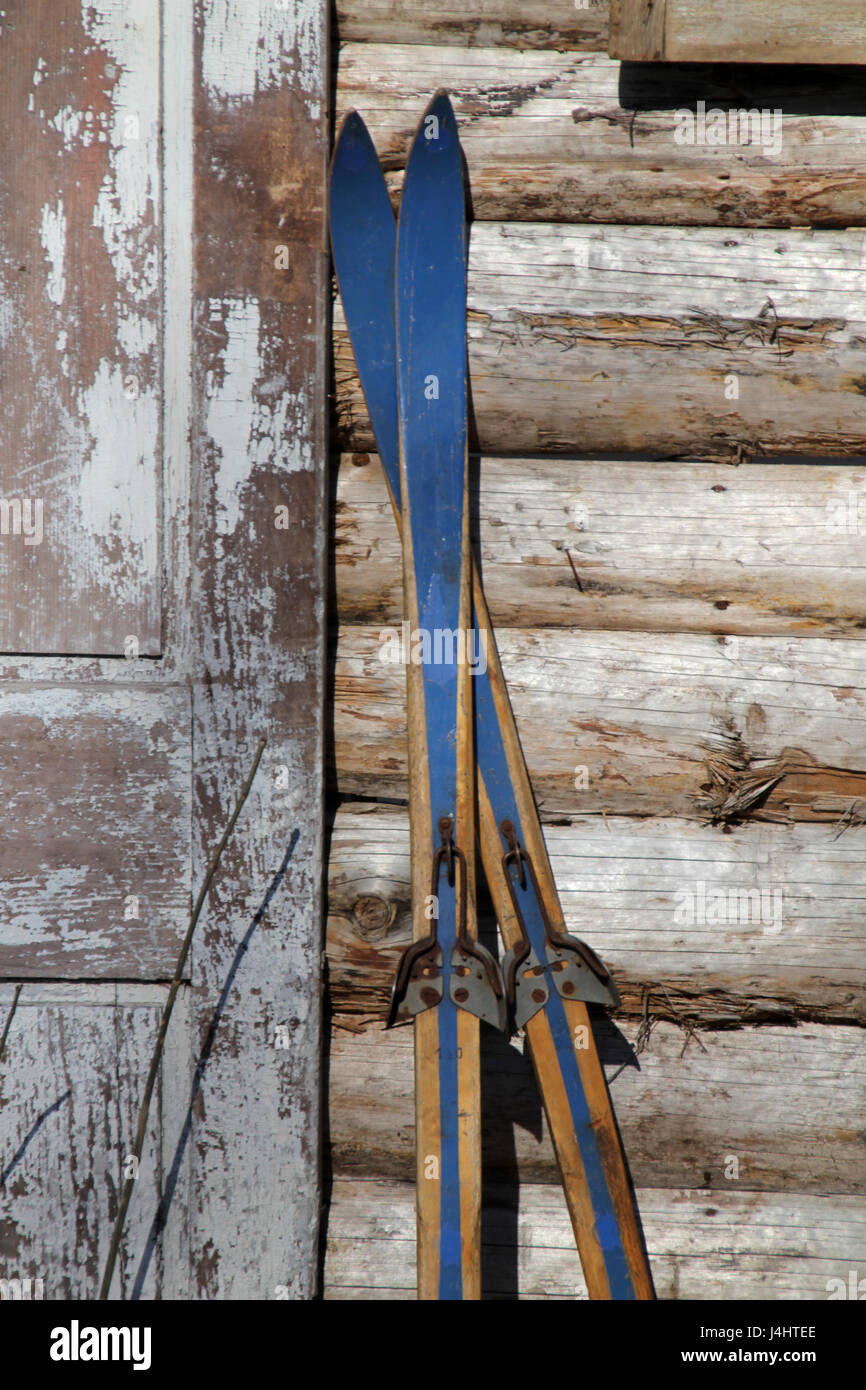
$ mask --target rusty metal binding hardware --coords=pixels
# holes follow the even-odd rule
[[[430,934],[410,944],[402,956],[392,990],[387,1027],[410,1019],[419,1013],[439,1005],[443,999],[445,974],[437,930],[442,867],[446,869],[445,882],[453,889],[458,879],[456,938],[448,969],[449,996],[457,1006],[503,1030],[507,1023],[506,998],[498,964],[488,950],[470,936],[467,930],[467,869],[465,855],[454,843],[451,817],[441,817],[438,824],[441,843],[434,853],[430,892],[432,916]],[[459,877],[454,866],[459,866]]]
[[[502,964],[506,994],[513,1013],[516,1026],[521,1027],[548,1002],[550,981],[562,999],[579,1000],[614,1008],[620,1004],[619,995],[610,973],[595,953],[583,942],[554,927],[549,918],[532,860],[520,844],[513,823],[506,819],[501,822],[500,829],[507,846],[501,860],[514,910],[523,933],[521,942],[506,952]],[[528,921],[542,924],[545,961],[540,960],[532,939],[540,943],[537,931],[530,932]]]

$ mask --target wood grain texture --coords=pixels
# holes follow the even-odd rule
[[[263,733],[269,740],[261,767],[205,911],[194,946],[194,1036],[207,1053],[193,1124],[195,1197],[190,1218],[192,1298],[308,1298],[314,1292],[319,1204],[321,765],[324,648],[326,251],[324,209],[326,142],[326,11],[316,0],[281,9],[268,2],[198,0],[195,10],[194,463],[193,710],[193,882],[199,885]]]
[[[861,1279],[866,1271],[863,1256],[866,1208],[862,1196],[830,1197],[791,1193],[642,1188],[637,1193],[658,1296],[663,1299],[712,1300],[825,1300],[830,1279],[847,1281],[852,1268]],[[324,1294],[328,1300],[405,1300],[413,1298],[414,1233],[412,1224],[413,1188],[407,1182],[345,1179],[335,1181],[329,1215]],[[519,1192],[498,1189],[490,1191],[484,1241],[485,1299],[585,1300],[586,1294],[562,1194],[553,1187],[522,1182]]]
[[[0,930],[0,976],[13,979],[43,978],[148,980],[171,977],[189,913],[190,693],[182,687],[54,686],[17,685],[5,688],[0,718],[0,733],[5,749],[6,792],[0,837],[2,912]]]
[[[470,242],[468,305],[469,362],[477,441],[483,453],[616,453],[736,459],[760,454],[861,455],[866,438],[866,404],[861,367],[864,322],[861,290],[862,233],[740,231],[666,227],[651,235],[639,228],[475,223]],[[374,443],[340,305],[334,315],[337,441],[344,448],[371,449]]]
[[[42,1278],[45,1300],[95,1299],[111,1235],[111,1222],[123,1176],[124,1157],[132,1150],[140,1093],[158,1025],[165,990],[153,985],[25,985],[12,1025],[0,1080],[0,1279]],[[141,1274],[140,1293],[146,1299],[171,1295],[178,1282],[174,1253],[144,1262],[151,1225],[170,1163],[174,1126],[162,1124],[173,1113],[167,1092],[182,1076],[176,1042],[183,1035],[186,998],[182,994],[143,1153],[115,1277],[114,1296],[130,1299]],[[5,1017],[13,987],[0,984],[0,1009]],[[187,1197],[181,1182],[178,1210]],[[175,1210],[176,1224],[183,1229],[183,1215]]]
[[[618,59],[637,60],[809,64],[850,64],[866,62],[866,18],[859,0],[837,0],[818,11],[795,0],[779,0],[771,8],[748,0],[611,0],[609,52]]]
[[[863,638],[866,583],[862,552],[866,520],[866,472],[850,464],[729,465],[489,456],[480,460],[475,543],[480,549],[484,586],[495,627],[545,626],[554,628]],[[375,454],[343,454],[334,470],[336,614],[340,624],[399,624],[403,616],[399,544],[381,466]]]
[[[637,1021],[616,1020],[596,1025],[596,1036],[632,1177],[638,1187],[682,1187],[727,1192],[737,1190],[859,1195],[862,1191],[862,1114],[866,1084],[866,1050],[863,1028],[805,1024],[796,1028],[771,1026],[694,1033],[662,1020],[652,1028],[648,1044],[636,1055]],[[330,1159],[336,1176],[412,1179],[414,1175],[412,1041],[408,1028],[388,1032],[372,1023],[362,1035],[336,1030],[330,1054]],[[535,1080],[519,1039],[509,1041],[485,1029],[482,1038],[482,1076],[487,1108],[485,1163],[489,1182],[560,1182]]]
[[[665,39],[666,13],[668,0],[610,0],[609,19],[609,51],[616,57],[639,58],[643,61],[659,60],[665,57]]]
[[[438,0],[434,7],[425,0],[336,0],[336,34],[341,42],[354,40],[388,44],[487,46],[495,45],[521,49],[605,49],[608,31],[608,0],[489,0],[473,0],[471,7],[454,0]]]
[[[161,645],[161,351],[160,6],[157,0],[104,0],[82,7],[78,0],[8,6],[0,23],[0,47],[6,79],[0,109],[0,222],[2,229],[0,289],[4,375],[0,413],[5,444],[0,522],[0,649],[9,652],[123,653],[128,640],[142,654],[157,654]]]
[[[613,972],[623,1000],[623,1016],[640,1019],[644,1015],[712,1027],[735,1027],[762,1021],[866,1024],[866,970],[864,966],[864,892],[861,881],[862,830],[836,831],[824,826],[741,826],[724,835],[716,828],[687,822],[591,817],[545,826],[545,836],[568,930],[590,944]],[[410,939],[408,822],[405,811],[394,807],[344,806],[335,818],[329,863],[327,942],[331,1004],[339,1014],[383,1015],[399,953]],[[483,939],[489,944],[494,924],[485,914]],[[766,897],[741,899],[739,895],[757,890]],[[724,912],[714,893],[724,893]]]
[[[748,818],[779,821],[820,820],[835,825],[861,820],[866,784],[860,735],[866,691],[863,643],[854,641],[613,632],[582,632],[559,629],[502,629],[498,635],[500,654],[537,802],[544,817],[593,813],[682,817],[723,823]],[[331,779],[342,796],[406,797],[406,730],[402,667],[387,657],[395,651],[397,627],[342,628],[334,664],[334,720]]]
[[[344,43],[337,56],[337,117],[355,107],[370,126],[396,205],[413,127],[431,92],[445,85],[458,115],[475,218],[485,220],[744,226],[862,226],[864,221],[864,173],[860,156],[866,113],[861,76],[855,68],[830,69],[688,64],[621,64],[601,53],[567,53],[400,43]]]

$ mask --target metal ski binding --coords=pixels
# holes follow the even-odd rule
[[[498,964],[488,950],[470,936],[466,930],[467,912],[467,873],[465,855],[453,842],[451,817],[441,817],[438,823],[441,844],[434,854],[430,896],[438,902],[440,875],[444,863],[449,886],[454,887],[456,882],[455,863],[460,865],[456,939],[450,958],[450,968],[448,972],[449,996],[457,1006],[498,1028],[505,1029],[507,1022],[507,1004]],[[443,953],[438,938],[438,913],[428,936],[412,943],[402,956],[392,991],[387,1028],[441,1003],[444,991]]]
[[[532,861],[520,845],[513,823],[505,819],[499,827],[508,847],[501,860],[514,909],[523,931],[522,943],[506,951],[502,964],[506,992],[513,1010],[516,1026],[521,1027],[548,1002],[550,981],[562,999],[595,1003],[614,1008],[619,1007],[620,997],[610,973],[591,948],[578,939],[555,929],[549,920]],[[544,931],[545,962],[541,962],[529,934],[518,894],[527,890],[527,873]]]

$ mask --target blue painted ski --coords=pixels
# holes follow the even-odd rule
[[[438,98],[425,113],[410,152],[399,216],[396,269],[397,368],[404,559],[404,600],[417,664],[406,667],[410,734],[410,800],[414,858],[425,876],[427,863],[438,865],[430,885],[443,973],[443,994],[430,1020],[419,1020],[419,1073],[435,1061],[438,1068],[438,1116],[425,1126],[423,1112],[418,1119],[426,1161],[437,1160],[438,1182],[422,1172],[420,1181],[440,1197],[428,1204],[434,1243],[438,1235],[438,1298],[461,1299],[473,1270],[464,1268],[464,1245],[468,1242],[476,1259],[474,1233],[464,1229],[460,1180],[479,1181],[466,1167],[476,1161],[472,1143],[462,1165],[460,1147],[461,1075],[458,1006],[450,996],[450,960],[457,943],[460,910],[466,911],[468,857],[475,851],[472,819],[470,686],[457,661],[452,637],[446,653],[444,634],[465,633],[471,623],[468,564],[464,564],[467,413],[465,351],[466,239],[464,197],[456,124],[447,99]],[[443,873],[442,846],[450,858],[460,855],[456,871]],[[433,1022],[436,1036],[425,1049],[421,1028]],[[416,894],[422,933],[429,917]],[[477,1025],[471,1020],[472,1046],[477,1046]]]
[[[485,869],[508,951],[506,959],[517,1021],[525,1027],[556,1147],[591,1298],[652,1298],[652,1288],[615,1123],[592,1036],[585,1002],[618,1003],[608,972],[587,949],[567,936],[477,574],[474,578],[475,617],[486,648],[487,672],[478,671],[473,679],[479,784],[480,836]],[[398,522],[402,507],[398,439],[397,340],[389,313],[396,241],[393,216],[375,150],[360,117],[353,113],[345,122],[334,155],[331,180],[331,235],[342,299],[361,378]],[[402,416],[414,386],[441,391],[426,342],[421,339],[416,356],[399,365]],[[434,234],[435,221],[424,226],[415,209],[413,220],[418,229],[415,253],[427,271],[427,298],[442,290],[425,238]],[[425,115],[413,154],[429,117],[444,112],[447,149],[460,160],[453,114],[440,95]],[[460,450],[465,448],[465,417],[460,406],[448,425],[458,430],[449,465],[460,476]],[[431,429],[418,445],[425,449],[437,423],[430,398],[420,417]],[[461,553],[453,521],[457,505],[453,490],[450,495],[452,558]],[[414,282],[405,289],[404,312],[410,317],[416,289]],[[436,569],[436,549],[420,541],[431,573]],[[460,353],[464,353],[465,327],[460,322]],[[416,487],[416,507],[427,495]],[[403,477],[410,507],[414,498]],[[448,341],[452,352],[458,351],[453,335]]]

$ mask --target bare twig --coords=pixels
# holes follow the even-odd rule
[[[570,565],[577,587],[582,594],[583,592],[583,587],[577,570],[569,549],[566,548],[565,553]]]
[[[15,1013],[17,1008],[19,997],[23,988],[23,983],[18,983],[0,1040],[0,1062],[2,1062],[7,1039]]]
[[[150,1105],[174,1003],[182,981],[183,973],[195,928],[218,867],[223,852],[249,793],[267,741],[263,735],[259,742],[253,762],[231,817],[211,860],[193,909],[164,1008],[139,1113],[133,1153],[136,1170],[142,1153],[147,1130]],[[135,1181],[135,1177],[128,1177],[125,1182],[115,1221],[108,1255],[99,1294],[99,1301],[105,1301],[108,1296],[126,1215]]]

